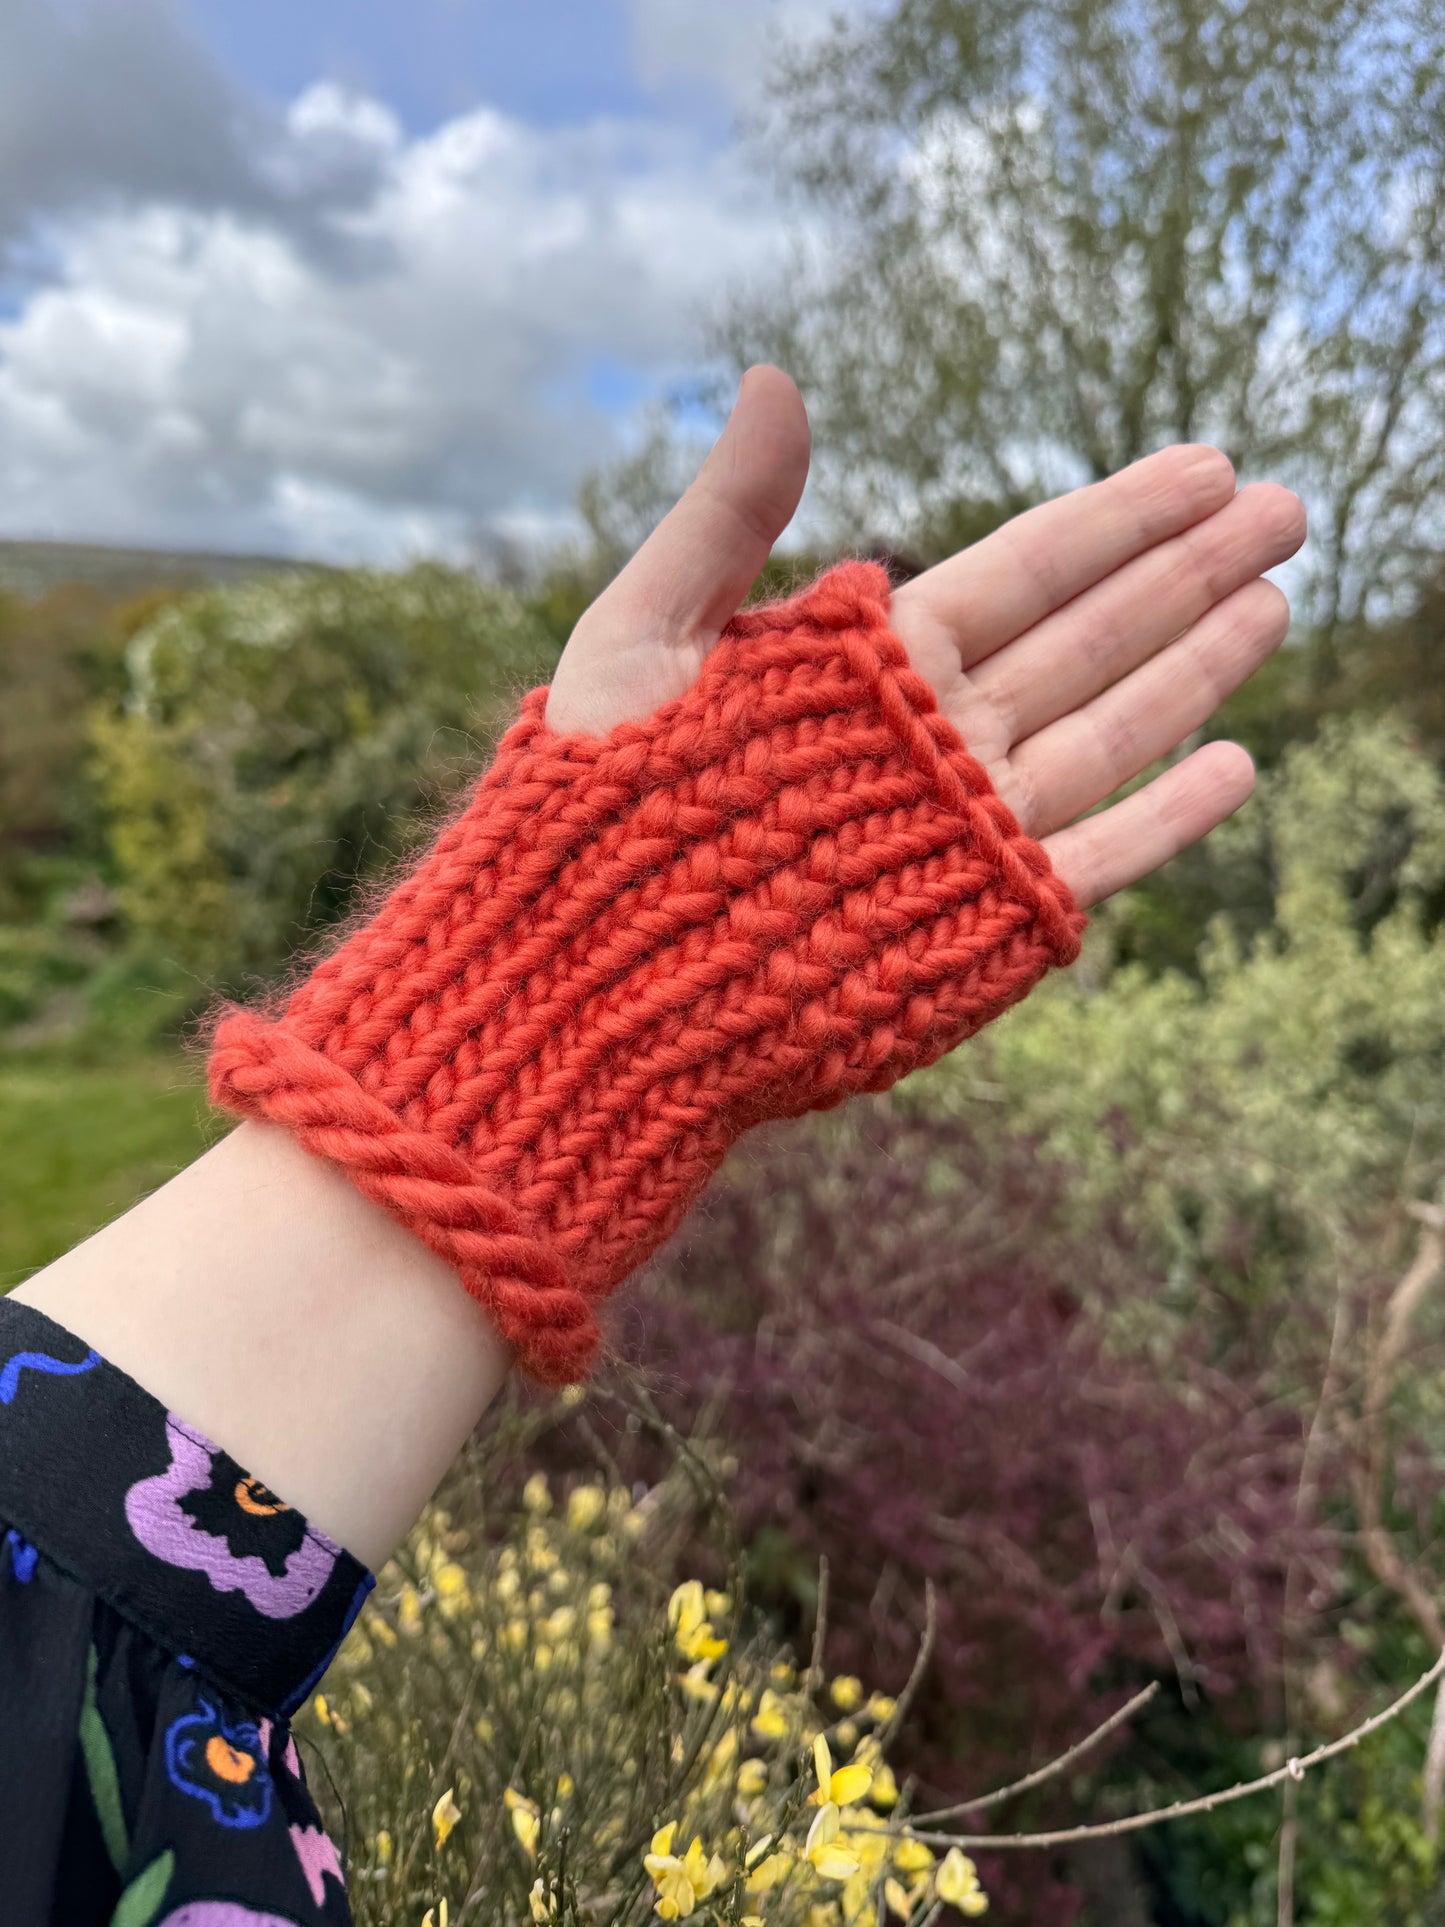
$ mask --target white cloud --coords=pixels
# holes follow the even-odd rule
[[[396,116],[384,104],[327,80],[312,85],[292,103],[286,118],[290,131],[304,141],[333,138],[344,143],[393,152],[401,145],[401,126]]]
[[[757,94],[775,58],[778,42],[811,36],[838,14],[858,11],[857,0],[701,0],[629,0],[635,70],[644,86],[661,91],[679,82],[701,83],[735,106],[745,107]]]
[[[307,177],[316,180],[314,222],[281,217],[262,205],[186,205],[166,194],[57,213],[44,236],[59,272],[0,324],[0,531],[396,558],[414,549],[457,550],[484,528],[557,526],[582,473],[617,446],[618,418],[589,387],[597,368],[651,391],[696,367],[701,315],[736,275],[766,262],[780,242],[779,221],[736,158],[679,125],[609,122],[547,133],[484,108],[410,140],[383,103],[326,84],[301,96],[263,164],[283,165],[289,209],[306,211]]]

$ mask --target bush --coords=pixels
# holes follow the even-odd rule
[[[1316,744],[1292,750],[1247,811],[1216,835],[1213,862],[1270,879],[1270,926],[1247,941],[1226,916],[1216,920],[1195,977],[1115,970],[1099,995],[1098,960],[1053,981],[971,1047],[910,1085],[917,1100],[971,1110],[975,1085],[1078,1174],[1080,1203],[1123,1207],[1157,1261],[1171,1269],[1175,1300],[1190,1312],[1213,1289],[1277,1307],[1325,1298],[1342,1252],[1371,1251],[1403,1195],[1425,1196],[1445,1178],[1445,931],[1438,919],[1445,888],[1445,778],[1395,722],[1333,722]]]
[[[356,571],[279,578],[208,592],[162,612],[136,635],[127,651],[125,701],[95,717],[93,732],[124,911],[143,945],[180,962],[205,986],[235,988],[248,976],[275,973],[302,940],[342,912],[358,880],[387,865],[419,839],[428,822],[482,761],[485,736],[496,730],[519,689],[549,670],[556,646],[515,595],[439,565],[420,565],[398,576]]]
[[[1300,1555],[1327,1586],[1339,1560],[1332,1533],[1297,1529],[1294,1512],[1303,1430],[1298,1414],[1259,1399],[1260,1361],[1225,1378],[1200,1347],[1179,1346],[1167,1364],[1114,1340],[1127,1308],[1147,1300],[1154,1282],[1121,1232],[1072,1235],[1060,1174],[1023,1143],[876,1101],[827,1126],[776,1140],[756,1168],[739,1159],[642,1288],[637,1342],[678,1425],[710,1425],[739,1463],[734,1487],[757,1594],[804,1623],[819,1555],[830,1561],[830,1661],[896,1688],[919,1638],[926,1585],[937,1591],[938,1644],[902,1753],[932,1789],[963,1799],[1066,1748],[1147,1677],[1174,1678],[1188,1704],[1215,1703],[1252,1730],[1276,1714],[1287,1562]],[[988,1877],[1032,1924],[1074,1918],[1046,1863],[1014,1857]],[[1009,1825],[1093,1817],[1081,1782],[1062,1781]]]
[[[943,1859],[910,1835],[899,1790],[882,1752],[899,1708],[850,1679],[803,1673],[765,1628],[747,1619],[736,1585],[724,1593],[688,1579],[668,1592],[662,1538],[700,1509],[716,1523],[716,1491],[678,1467],[636,1502],[626,1487],[588,1481],[556,1495],[539,1472],[509,1501],[506,1489],[521,1439],[506,1423],[453,1480],[447,1504],[433,1507],[388,1568],[297,1732],[322,1746],[333,1824],[349,1827],[349,1887],[359,1927],[428,1922],[623,1927],[690,1916],[705,1927],[767,1920],[771,1927],[872,1927],[886,1903],[897,1921],[920,1921],[943,1899],[970,1917],[987,1908],[971,1864],[956,1852]]]

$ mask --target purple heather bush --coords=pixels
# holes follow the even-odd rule
[[[623,1338],[679,1431],[715,1435],[731,1462],[731,1492],[751,1554],[755,1599],[808,1638],[820,1556],[829,1564],[828,1666],[897,1689],[919,1650],[928,1582],[936,1593],[937,1641],[905,1742],[924,1797],[960,1798],[1012,1777],[1071,1745],[1148,1677],[1252,1731],[1277,1721],[1286,1566],[1297,1559],[1295,1599],[1316,1612],[1334,1595],[1339,1558],[1331,1532],[1295,1523],[1303,1424],[1298,1406],[1275,1395],[1266,1337],[1241,1332],[1225,1360],[1186,1337],[1159,1354],[1129,1336],[1159,1288],[1122,1231],[1070,1231],[1066,1175],[1021,1141],[988,1140],[957,1120],[903,1114],[883,1099],[817,1125],[773,1134],[732,1165],[634,1292]],[[1098,1816],[1073,1804],[1078,1782],[1065,1777],[1006,1824]],[[1029,1872],[1034,1921],[1071,1917],[1066,1889],[1039,1885]],[[1001,1908],[1022,1869],[1014,1857],[993,1883]]]

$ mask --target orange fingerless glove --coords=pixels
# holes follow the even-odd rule
[[[600,739],[545,728],[546,689],[533,690],[467,805],[371,919],[315,970],[275,1019],[233,1009],[218,1026],[209,1068],[215,1104],[285,1125],[450,1263],[539,1379],[562,1383],[584,1375],[598,1346],[597,1304],[672,1232],[740,1132],[758,1122],[828,1107],[935,1060],[1026,994],[1048,968],[1076,957],[1083,921],[1040,846],[1022,833],[888,628],[888,579],[878,566],[846,563],[791,601],[739,615],[686,695]]]

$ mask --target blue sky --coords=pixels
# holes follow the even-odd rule
[[[775,34],[815,31],[829,0],[215,0],[4,0],[0,8],[0,533],[235,548],[396,561],[419,552],[461,554],[498,535],[545,542],[568,532],[578,481],[627,447],[655,400],[706,368],[709,318],[731,287],[784,258],[790,226],[733,129],[771,58]]]
[[[656,111],[656,98],[637,76],[629,10],[622,0],[551,0],[549,5],[524,0],[335,0],[193,0],[191,15],[204,39],[228,70],[248,86],[277,100],[290,99],[323,74],[386,99],[412,132],[427,131],[482,99],[538,126],[567,125],[601,114],[638,115]],[[726,105],[716,88],[694,87],[720,125],[725,125]],[[728,0],[696,0],[699,5],[728,4]]]

